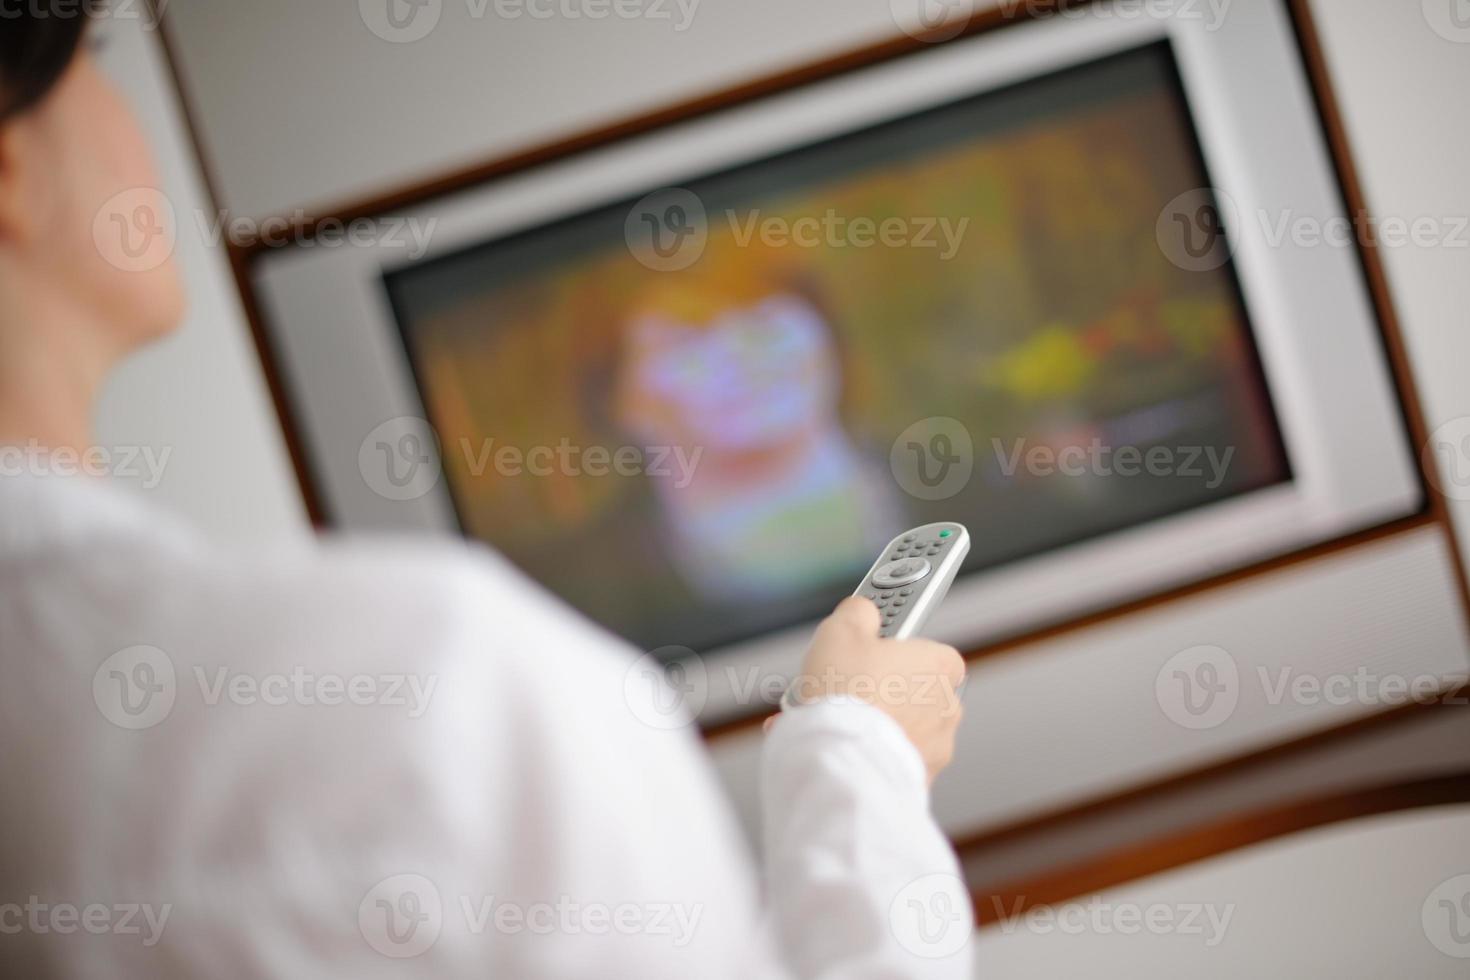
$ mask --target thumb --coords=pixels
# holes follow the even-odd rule
[[[872,601],[860,596],[851,596],[841,601],[828,620],[866,636],[876,635],[881,625],[881,614]]]

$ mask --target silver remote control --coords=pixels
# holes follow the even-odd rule
[[[880,555],[853,594],[873,600],[881,615],[879,637],[905,639],[916,635],[946,595],[970,549],[970,537],[966,528],[958,523],[942,522],[915,528],[893,539]],[[782,709],[800,706],[794,683],[781,698]]]
[[[956,523],[940,522],[913,529],[893,539],[872,567],[854,594],[871,599],[882,614],[879,636],[905,639],[916,635],[946,595],[970,549],[970,537],[965,527]]]

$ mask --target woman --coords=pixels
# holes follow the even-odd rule
[[[850,598],[818,629],[804,670],[823,696],[782,716],[767,735],[762,774],[766,867],[763,889],[696,736],[660,716],[660,692],[630,680],[636,656],[481,550],[440,545],[364,544],[229,555],[103,483],[50,471],[89,445],[94,394],[125,354],[175,328],[183,302],[171,267],[129,273],[104,260],[93,240],[93,218],[116,193],[157,183],[136,126],[83,47],[83,17],[48,16],[34,3],[0,21],[0,446],[45,447],[23,474],[0,477],[0,832],[0,974],[25,977],[378,976],[484,977],[969,976],[951,927],[970,921],[953,855],[928,813],[927,784],[948,761],[959,716],[951,696],[964,668],[954,649],[924,641],[878,641],[876,609]],[[938,676],[951,697],[925,696]]]

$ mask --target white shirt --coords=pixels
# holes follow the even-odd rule
[[[968,978],[972,915],[951,849],[929,814],[923,764],[896,724],[867,704],[819,704],[784,715],[768,737],[763,766],[765,887],[691,725],[649,724],[655,690],[635,676],[637,653],[552,599],[491,553],[455,544],[329,543],[247,555],[219,551],[135,498],[84,478],[8,477],[0,485],[0,976],[36,977],[568,978]]]

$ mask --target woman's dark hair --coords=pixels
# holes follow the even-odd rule
[[[43,100],[70,64],[82,40],[88,19],[80,10],[71,10],[64,17],[42,4],[14,4],[0,12],[0,123],[30,109]]]

